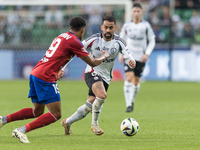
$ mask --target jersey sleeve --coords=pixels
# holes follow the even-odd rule
[[[147,55],[150,55],[152,52],[155,46],[155,35],[151,26],[147,21],[147,28],[148,32],[147,33],[147,37],[149,42],[147,46],[147,48],[145,52]]]
[[[147,27],[148,33],[147,31],[148,40],[149,40],[156,37],[155,36],[155,35],[151,26],[147,21]]]
[[[97,40],[97,34],[95,34],[89,37],[83,41],[82,42],[86,50],[87,49],[88,49],[92,47],[93,42]]]
[[[118,44],[119,42],[120,51],[122,54],[126,64],[129,64],[127,63],[131,60],[134,60],[135,61],[133,58],[133,57],[130,51],[127,46],[125,41],[123,39],[119,38]]]
[[[126,64],[129,64],[127,63],[131,60],[134,60],[135,61],[130,51],[127,46],[126,46],[124,50],[122,50],[122,54]]]
[[[90,55],[89,54],[85,49],[83,44],[82,44],[80,40],[77,39],[77,40],[72,41],[71,45],[71,49],[74,54],[78,57],[82,57]]]

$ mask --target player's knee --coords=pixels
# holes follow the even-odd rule
[[[134,85],[137,86],[139,84],[140,80],[139,79],[135,79],[134,81]]]
[[[132,81],[127,79],[126,81],[129,83],[133,82]]]
[[[96,97],[100,97],[98,98],[103,99],[105,100],[107,97],[107,93],[102,93],[98,96]]]
[[[57,113],[56,116],[56,117],[58,120],[62,117],[61,113]]]
[[[34,111],[35,117],[38,117],[44,113],[44,111]]]
[[[58,121],[61,117],[61,112],[54,112],[55,113],[52,112],[50,113],[54,113],[53,114],[56,118]]]
[[[132,74],[128,74],[128,72],[125,76],[126,81],[128,82],[132,82],[133,78],[133,75]]]
[[[126,76],[126,81],[128,82],[132,82],[132,78],[128,76],[127,78]]]
[[[57,115],[57,119],[60,119],[62,116],[61,112],[58,112]]]

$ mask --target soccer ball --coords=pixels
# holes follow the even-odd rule
[[[138,131],[139,129],[139,125],[137,121],[133,118],[127,118],[123,120],[120,126],[120,128],[123,134],[127,136],[131,136],[135,135]]]

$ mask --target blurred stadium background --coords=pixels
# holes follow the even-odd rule
[[[199,12],[200,4],[200,0],[115,0],[102,0],[100,1],[90,0],[13,0],[0,0],[0,80],[6,80],[24,78],[28,78],[31,69],[43,56],[48,48],[52,40],[61,33],[68,31],[68,23],[69,19],[75,16],[83,16],[87,21],[87,27],[85,37],[87,37],[96,32],[100,32],[101,18],[105,15],[114,15],[117,20],[118,29],[116,33],[118,34],[124,22],[131,19],[131,7],[133,2],[138,2],[142,3],[144,11],[144,19],[148,20],[151,23],[156,35],[156,47],[149,59],[144,71],[143,80],[164,81],[200,81],[200,17]],[[69,65],[66,70],[65,77],[67,79],[81,79],[85,68],[86,64],[82,63],[80,59],[75,58]],[[114,80],[123,80],[123,65],[118,62],[118,59],[115,64],[114,75]]]

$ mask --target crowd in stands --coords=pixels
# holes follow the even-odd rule
[[[149,12],[147,16],[147,20],[150,21],[153,27],[156,34],[157,42],[158,43],[164,43],[169,42],[169,38],[173,38],[173,43],[177,44],[181,44],[190,45],[193,43],[199,43],[200,41],[200,11],[197,9],[200,8],[200,0],[180,0],[170,1],[173,2],[171,5],[169,0],[149,0],[150,7],[149,8]],[[170,9],[170,5],[174,6],[174,7]]]
[[[125,16],[124,15],[125,10],[124,6],[114,5],[107,6],[99,5],[80,5],[78,6],[73,5],[69,6],[0,6],[0,45],[5,44],[9,45],[28,44],[48,44],[52,41],[52,37],[55,37],[61,33],[68,31],[68,22],[70,18],[80,15],[84,17],[87,21],[87,27],[85,37],[97,32],[100,32],[101,16],[106,15],[114,15],[116,18],[118,27],[117,34],[119,33],[124,21]],[[152,25],[153,28],[156,35],[156,43],[168,43],[170,38],[173,37],[173,42],[176,44],[187,44],[196,43],[200,42],[200,17],[198,8],[200,8],[200,0],[174,0],[174,6],[175,6],[173,10],[170,9],[170,0],[133,0],[133,2],[140,2],[143,4],[144,14],[144,19],[148,20]]]
[[[180,26],[178,29],[181,34],[178,36],[176,37],[178,38],[182,37],[186,40],[192,43],[199,43],[200,41],[200,10],[199,12],[200,4],[200,0],[175,0],[175,8],[173,18],[176,22],[176,24]]]
[[[178,9],[199,9],[200,7],[200,0],[175,0],[175,7]]]
[[[100,27],[98,26],[102,23],[101,16],[106,15],[112,15],[116,16],[117,21],[121,26],[124,21],[124,6],[110,6],[94,5],[90,6],[90,5],[77,6],[73,6],[0,6],[0,44],[5,44],[16,45],[20,43],[24,44],[28,43],[28,44],[32,43],[43,44],[48,44],[52,41],[52,37],[56,37],[60,33],[68,31],[68,23],[69,19],[75,16],[81,15],[83,17],[87,20],[87,30],[86,37],[96,32],[100,32]]]

